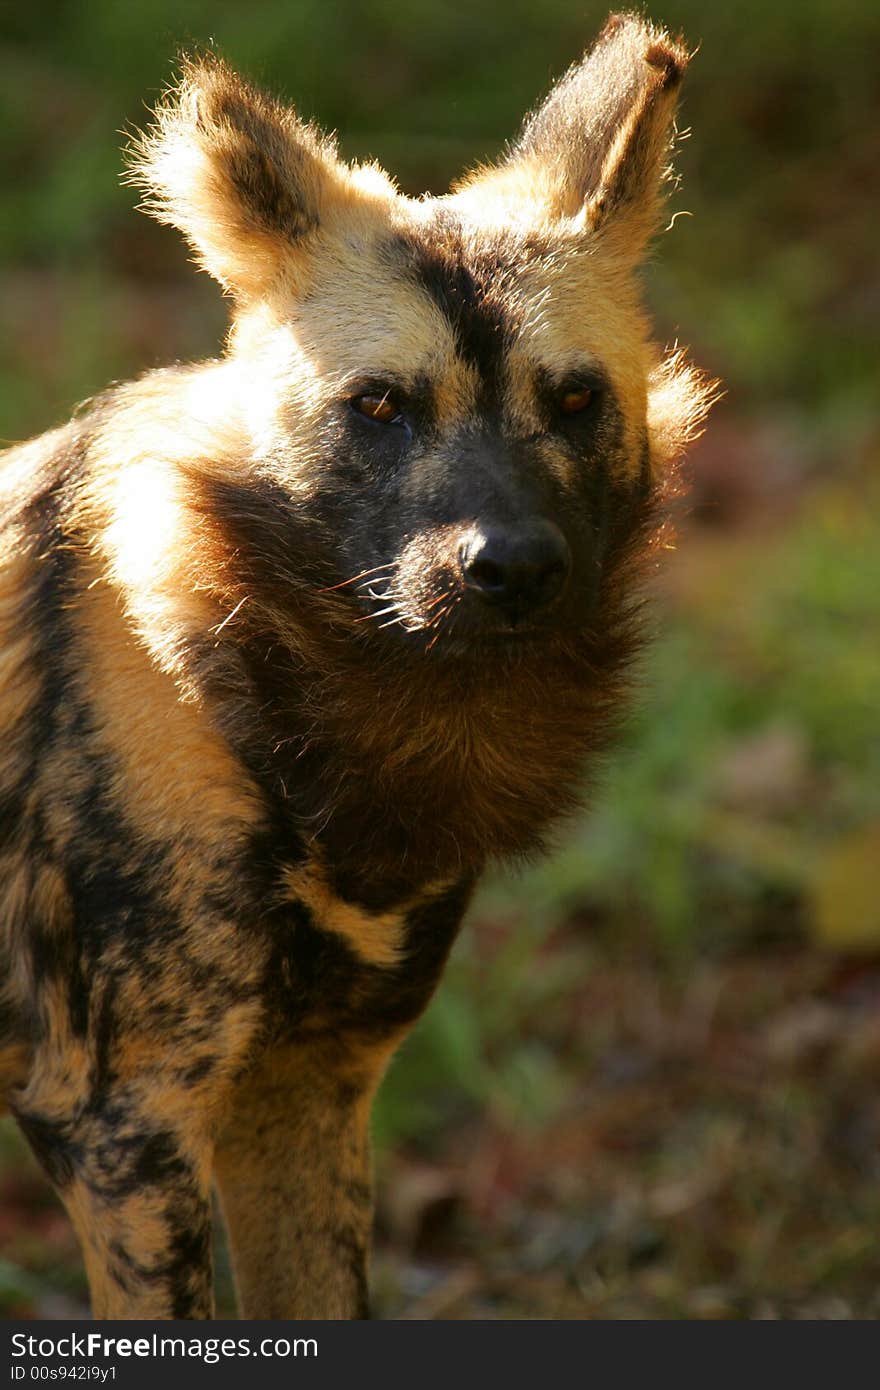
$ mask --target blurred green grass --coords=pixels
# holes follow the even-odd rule
[[[148,7],[57,0],[6,12],[0,31],[0,260],[6,266],[0,338],[0,417],[7,437],[23,436],[65,415],[74,401],[167,355],[213,352],[223,320],[216,292],[186,276],[185,255],[173,234],[132,215],[133,195],[119,184],[121,128],[140,124],[171,72],[171,58],[180,47],[213,43],[246,72],[295,100],[302,113],[338,130],[346,156],[376,156],[397,172],[406,191],[440,190],[469,163],[494,156],[515,133],[523,115],[591,39],[607,15],[606,5],[492,0],[476,5],[378,0],[241,6],[231,0],[157,0]],[[701,46],[689,75],[682,123],[696,122],[696,137],[682,142],[677,159],[684,190],[673,206],[694,216],[678,219],[649,278],[663,333],[691,338],[750,411],[774,403],[809,413],[815,429],[857,431],[873,413],[879,285],[870,189],[879,151],[877,55],[880,11],[863,0],[787,0],[722,7],[695,0],[658,0],[651,13]]]

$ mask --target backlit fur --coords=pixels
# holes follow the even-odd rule
[[[371,1205],[367,1129],[370,1101],[390,1055],[432,995],[475,880],[489,859],[534,853],[549,826],[577,803],[586,755],[603,747],[616,725],[638,636],[638,584],[658,546],[679,457],[703,420],[711,393],[680,355],[663,356],[651,345],[633,272],[657,217],[685,49],[636,17],[617,16],[536,113],[507,157],[440,199],[408,200],[378,168],[343,166],[330,141],[212,57],[189,62],[132,153],[132,180],[146,191],[145,209],[178,227],[233,302],[228,348],[218,361],[150,373],[93,401],[70,425],[5,454],[0,475],[0,1082],[8,1104],[70,1212],[84,1248],[96,1314],[107,1317],[210,1317],[210,1188],[218,1181],[245,1314],[264,1318],[363,1315]],[[490,610],[464,583],[461,554],[488,526],[518,528],[538,518],[554,525],[571,559],[565,587],[540,613]],[[368,418],[359,403],[393,398],[393,423]],[[569,416],[559,403],[577,387],[590,405]]]

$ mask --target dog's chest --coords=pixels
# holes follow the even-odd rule
[[[394,1033],[411,1023],[425,1007],[438,981],[461,920],[472,887],[469,881],[430,885],[380,912],[347,900],[335,893],[314,867],[288,869],[284,877],[283,901],[273,913],[271,956],[268,977],[270,1005],[275,1010],[278,1023],[290,1028],[352,1028],[378,1037]]]

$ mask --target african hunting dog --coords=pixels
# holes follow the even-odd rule
[[[617,16],[537,111],[508,155],[439,198],[404,198],[378,167],[341,164],[330,141],[212,57],[190,61],[133,152],[132,179],[147,192],[146,210],[178,227],[233,303],[229,347],[218,361],[158,371],[101,395],[64,427],[3,455],[0,545],[0,1081],[9,1106],[70,1213],[84,1251],[97,1316],[205,1318],[212,1313],[210,1195],[219,1186],[243,1313],[264,1318],[363,1316],[371,1206],[367,1118],[385,1064],[433,992],[475,881],[488,859],[534,852],[549,823],[576,804],[584,756],[606,744],[625,693],[638,576],[650,565],[675,464],[707,409],[708,389],[682,360],[650,347],[634,274],[661,209],[675,99],[688,56],[668,35],[631,16]]]

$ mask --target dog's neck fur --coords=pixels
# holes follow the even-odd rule
[[[641,641],[635,601],[656,533],[658,502],[646,478],[621,504],[590,630],[522,649],[501,647],[451,657],[412,648],[394,634],[353,638],[351,627],[332,632],[321,602],[302,591],[281,624],[252,605],[208,647],[200,633],[185,658],[190,680],[203,688],[209,714],[255,778],[270,806],[279,833],[317,851],[331,880],[342,895],[372,906],[386,905],[433,880],[477,876],[488,859],[527,856],[539,851],[550,824],[581,801],[585,758],[604,749],[618,726],[632,662]],[[230,578],[242,560],[236,541],[215,511],[211,516],[212,552],[223,576],[222,612],[230,609]],[[211,577],[202,573],[198,583],[209,590]]]

